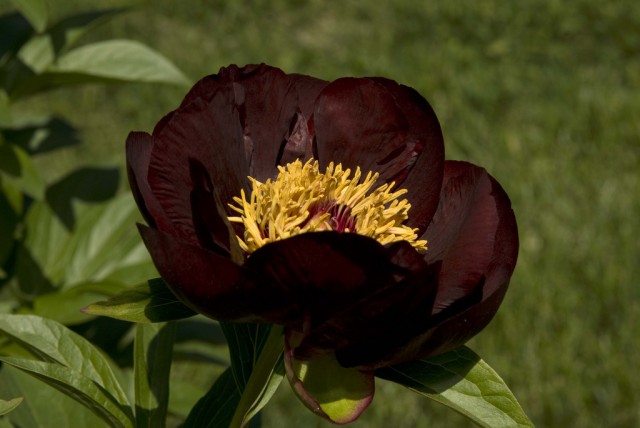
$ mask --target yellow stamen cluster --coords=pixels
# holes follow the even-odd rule
[[[268,243],[307,232],[333,230],[358,233],[375,239],[383,245],[402,240],[407,241],[415,248],[422,251],[427,249],[425,240],[417,240],[416,230],[402,224],[408,217],[408,212],[411,206],[406,199],[398,200],[400,196],[406,193],[406,188],[393,191],[394,183],[384,184],[371,191],[379,175],[369,172],[360,184],[362,173],[358,166],[352,176],[350,168],[343,170],[341,164],[330,163],[325,172],[320,173],[317,160],[311,159],[303,164],[299,159],[280,168],[276,180],[262,183],[251,177],[252,191],[248,199],[243,189],[229,207],[240,215],[228,217],[229,221],[244,224],[244,237],[237,236],[242,249],[249,254]]]

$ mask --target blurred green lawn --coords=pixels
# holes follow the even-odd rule
[[[102,28],[93,37],[122,37],[144,41],[170,58],[194,80],[230,63],[266,62],[284,69],[330,79],[347,75],[383,75],[417,88],[432,104],[443,125],[448,158],[468,160],[486,167],[509,191],[518,220],[521,240],[519,263],[504,304],[491,326],[469,344],[506,379],[532,420],[540,427],[634,427],[640,424],[640,238],[640,3],[632,0],[612,2],[545,0],[502,2],[495,0],[455,1],[380,0],[376,2],[302,0],[220,1],[147,2]],[[58,111],[80,126],[85,145],[47,160],[45,175],[55,177],[79,162],[124,164],[124,141],[129,130],[151,130],[157,120],[179,103],[187,88],[132,85],[116,87],[85,87],[36,98],[21,106],[26,110]],[[469,425],[463,418],[405,390],[380,382],[373,405],[353,427],[444,427]],[[325,426],[293,399],[288,387],[283,387],[262,416],[266,427]],[[82,0],[59,0],[51,13],[59,16],[88,6]],[[111,0],[103,5],[124,5]]]

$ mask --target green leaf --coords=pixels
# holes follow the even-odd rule
[[[420,360],[377,370],[376,375],[381,378],[401,384],[462,414],[480,426],[488,428],[511,427],[532,427],[533,425],[507,386],[497,373],[473,351],[466,347],[461,348],[427,360]]]
[[[26,237],[18,246],[15,264],[15,275],[17,280],[15,284],[15,292],[23,300],[31,301],[38,295],[53,291],[56,283],[60,283],[60,278],[55,278],[51,271],[51,266],[61,262],[67,262],[67,255],[61,251],[61,247],[69,238],[69,233],[55,216],[47,205],[42,201],[38,201],[31,204],[24,221],[25,230],[29,232]]]
[[[156,278],[107,300],[92,304],[83,309],[83,313],[94,315],[105,316],[121,320],[140,323],[148,323],[161,322],[186,318],[196,314],[176,298],[174,294],[169,290],[162,279]]]
[[[5,90],[0,89],[0,129],[9,126],[13,120],[11,110],[9,97]],[[2,39],[2,19],[0,16],[0,39]],[[0,57],[2,57],[3,51],[2,47],[0,47]],[[2,141],[2,135],[0,132],[0,144]]]
[[[43,197],[45,184],[41,176],[30,155],[23,149],[13,144],[6,144],[0,144],[0,173],[4,179],[10,182],[17,188],[36,199],[40,199]]]
[[[130,40],[109,40],[86,45],[72,50],[60,57],[57,62],[46,71],[63,83],[80,83],[106,81],[135,82],[158,82],[188,85],[190,82],[178,68],[162,55],[141,43]]]
[[[227,368],[230,364],[227,343],[219,323],[202,315],[197,315],[188,319],[182,320],[178,323],[178,327],[176,335],[176,343],[174,347],[174,359],[183,361],[196,361],[200,363],[216,366],[218,371]],[[207,385],[206,389],[211,385]]]
[[[6,47],[13,51],[17,50],[16,57],[5,66],[6,70],[5,86],[14,100],[54,88],[58,84],[52,76],[47,76],[47,70],[53,67],[60,56],[71,49],[80,37],[101,23],[106,21],[125,9],[107,9],[109,10],[84,12],[64,18],[43,33],[34,35],[30,39],[11,44]],[[16,26],[14,38],[20,35],[21,28]]]
[[[0,240],[0,279],[2,279],[3,275],[1,270],[7,260],[13,252],[15,245],[16,232],[19,222],[19,213],[14,210],[13,203],[10,199],[11,195],[5,194],[3,184],[0,177],[0,236],[3,236]]]
[[[120,173],[119,168],[89,167],[82,167],[73,171],[47,188],[45,196],[48,204],[69,231],[74,228],[76,220],[74,205],[76,201],[95,203],[104,202],[114,197],[117,191]]]
[[[102,204],[92,204],[77,212],[76,228],[70,238],[60,250],[66,255],[67,262],[64,266],[59,262],[52,265],[54,277],[60,277],[66,286],[91,280],[96,281],[104,279],[120,269],[133,265],[138,266],[144,261],[151,269],[153,267],[150,257],[134,225],[141,217],[131,195],[125,193]],[[127,284],[137,284],[148,277],[140,275],[130,277]],[[149,269],[140,272],[146,275]]]
[[[126,11],[126,8],[109,8],[111,9],[83,11],[77,14],[66,17],[56,23],[47,31],[52,39],[56,54],[57,53],[68,51],[80,38],[98,26],[110,20],[121,13]]]
[[[135,249],[129,256],[128,260],[115,268],[105,276],[105,280],[110,280],[119,282],[123,284],[127,284],[129,289],[131,285],[139,284],[150,278],[158,277],[158,273],[144,245],[138,245]]]
[[[201,398],[192,409],[184,423],[183,428],[228,428],[230,424],[237,406],[240,400],[240,393],[237,388],[231,368],[229,368],[222,373],[206,395]]]
[[[61,148],[78,145],[80,141],[77,130],[68,120],[58,117],[48,115],[28,114],[22,113],[18,118],[14,118],[14,123],[1,131],[6,141],[20,147],[30,155],[36,155]]]
[[[140,215],[130,194],[124,194],[105,203],[88,205],[77,205],[75,227],[73,231],[69,231],[46,203],[41,200],[32,204],[26,216],[26,228],[29,232],[18,255],[16,266],[20,289],[26,298],[31,296],[31,300],[36,296],[54,288],[68,288],[89,282],[99,282],[109,278],[124,269],[135,268],[124,283],[135,284],[148,278],[149,272],[155,272],[152,262],[134,226]]]
[[[92,380],[69,368],[56,363],[9,357],[0,357],[0,361],[28,373],[60,391],[79,402],[114,427],[133,427],[133,418],[131,414],[131,408],[117,402],[116,398],[110,393],[111,391],[100,386]]]
[[[47,23],[48,15],[47,5],[45,0],[12,0],[14,5],[29,21],[35,30],[39,32],[43,31],[46,27]]]
[[[0,193],[2,193],[4,199],[8,205],[8,209],[9,209],[13,212],[12,216],[17,216],[22,213],[25,205],[25,196],[21,190],[12,182],[8,180],[0,174]]]
[[[33,300],[31,308],[22,307],[20,313],[37,315],[41,317],[51,319],[66,325],[73,325],[85,322],[90,320],[91,316],[81,311],[81,309],[97,300],[110,297],[122,292],[127,288],[120,281],[105,280],[98,282],[89,282],[84,284],[80,284],[68,289],[56,291],[38,296]]]
[[[171,367],[173,346],[176,330],[176,322],[158,324],[137,324],[136,329],[136,335],[134,345],[134,368],[136,415],[136,428],[146,427],[150,428],[166,426],[166,418],[169,399],[169,376]]]
[[[266,405],[278,388],[284,376],[283,360],[282,360],[284,344],[282,326],[272,326],[268,337],[259,355],[259,357],[250,375],[234,414],[230,427],[244,427]]]
[[[82,36],[98,24],[107,20],[123,10],[124,9],[111,9],[102,11],[92,11],[80,13],[72,16],[67,17],[58,22],[45,33],[34,36],[26,43],[22,47],[18,52],[18,56],[24,65],[34,72],[39,74],[43,72],[55,62],[57,57],[62,53],[69,50],[76,42]]]
[[[170,394],[169,409],[170,414],[183,420],[187,417],[190,411],[198,400],[205,395],[209,388],[198,384],[198,378],[202,379],[199,365],[197,370],[193,370],[193,374],[188,374],[185,378],[179,377],[175,377],[171,379],[171,390],[174,392]],[[187,362],[185,364],[194,364]]]
[[[232,371],[239,391],[244,391],[245,386],[258,359],[258,357],[269,335],[271,326],[267,324],[242,324],[221,322],[220,324],[228,343]]]
[[[87,340],[57,322],[32,315],[22,315],[0,314],[0,331],[41,360],[68,369],[70,375],[83,379],[112,394],[114,400],[122,406],[129,406],[129,400],[118,380],[117,369],[104,355]]]
[[[248,402],[253,401],[243,417],[241,426],[245,426],[257,416],[260,411],[264,408],[274,395],[279,387],[284,377],[284,366],[281,358],[263,375],[261,374],[257,377],[265,380],[258,394],[247,395],[247,388],[242,396],[252,397]],[[240,403],[236,410],[236,414],[242,414],[242,411],[238,412],[238,409],[242,409]],[[255,371],[259,373],[257,367]]]
[[[228,348],[218,322],[200,315],[191,318],[177,322],[176,340],[174,345],[171,381],[171,391],[169,405],[169,411],[173,418],[186,419],[191,410],[198,400],[204,396],[218,377],[229,365]]]
[[[34,33],[33,28],[26,18],[20,12],[17,11],[0,14],[0,57],[4,62],[2,67],[4,75],[7,71],[7,61],[14,57],[19,50]],[[3,98],[8,101],[8,98],[4,90],[7,86],[3,84],[0,90],[0,105],[2,105]],[[3,122],[0,114],[0,126],[4,126],[8,122]]]
[[[87,427],[96,428],[108,427],[107,423],[81,404],[31,375],[11,366],[4,364],[0,370],[0,395],[8,397],[22,396],[26,399],[14,411],[0,419],[6,422],[2,427]],[[55,399],[55,405],[51,404]]]
[[[38,34],[29,39],[20,49],[17,54],[17,56],[21,63],[14,65],[15,70],[21,68],[26,71],[20,76],[15,76],[11,81],[12,91],[17,84],[24,85],[25,81],[42,72],[55,61],[55,52],[50,34],[44,34]]]
[[[0,415],[4,415],[10,412],[20,405],[23,400],[23,397],[19,397],[9,400],[4,400],[0,399]]]
[[[228,343],[232,366],[223,373],[205,396],[194,406],[185,423],[184,428],[192,427],[223,428],[245,426],[264,406],[275,392],[283,377],[281,358],[283,346],[282,328],[268,325],[220,323]]]

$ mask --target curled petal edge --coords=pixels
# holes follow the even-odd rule
[[[507,194],[497,181],[482,168],[466,162],[448,161],[445,164],[445,177],[443,189],[453,180],[471,175],[473,179],[473,192],[476,206],[488,205],[495,216],[494,221],[488,222],[482,216],[475,217],[473,227],[477,230],[485,227],[483,239],[478,233],[473,240],[488,240],[490,253],[480,270],[475,266],[474,280],[465,286],[465,294],[452,299],[448,291],[448,282],[452,277],[447,275],[447,269],[465,269],[464,251],[474,242],[466,242],[467,236],[457,237],[462,243],[450,244],[459,254],[445,251],[440,259],[442,265],[433,316],[433,326],[408,344],[407,350],[414,350],[414,355],[400,354],[390,358],[392,364],[410,359],[425,358],[446,352],[459,347],[486,327],[495,315],[507,291],[510,279],[515,268],[518,254],[518,234],[516,220]],[[447,204],[447,195],[443,194],[441,204]]]

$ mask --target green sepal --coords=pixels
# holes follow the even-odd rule
[[[346,368],[340,365],[333,353],[316,355],[306,360],[300,360],[293,357],[293,350],[286,346],[284,358],[286,373],[293,390],[301,401],[313,412],[337,424],[347,424],[357,419],[364,411],[372,401],[375,389],[374,373],[370,371],[363,371],[353,368]]]

